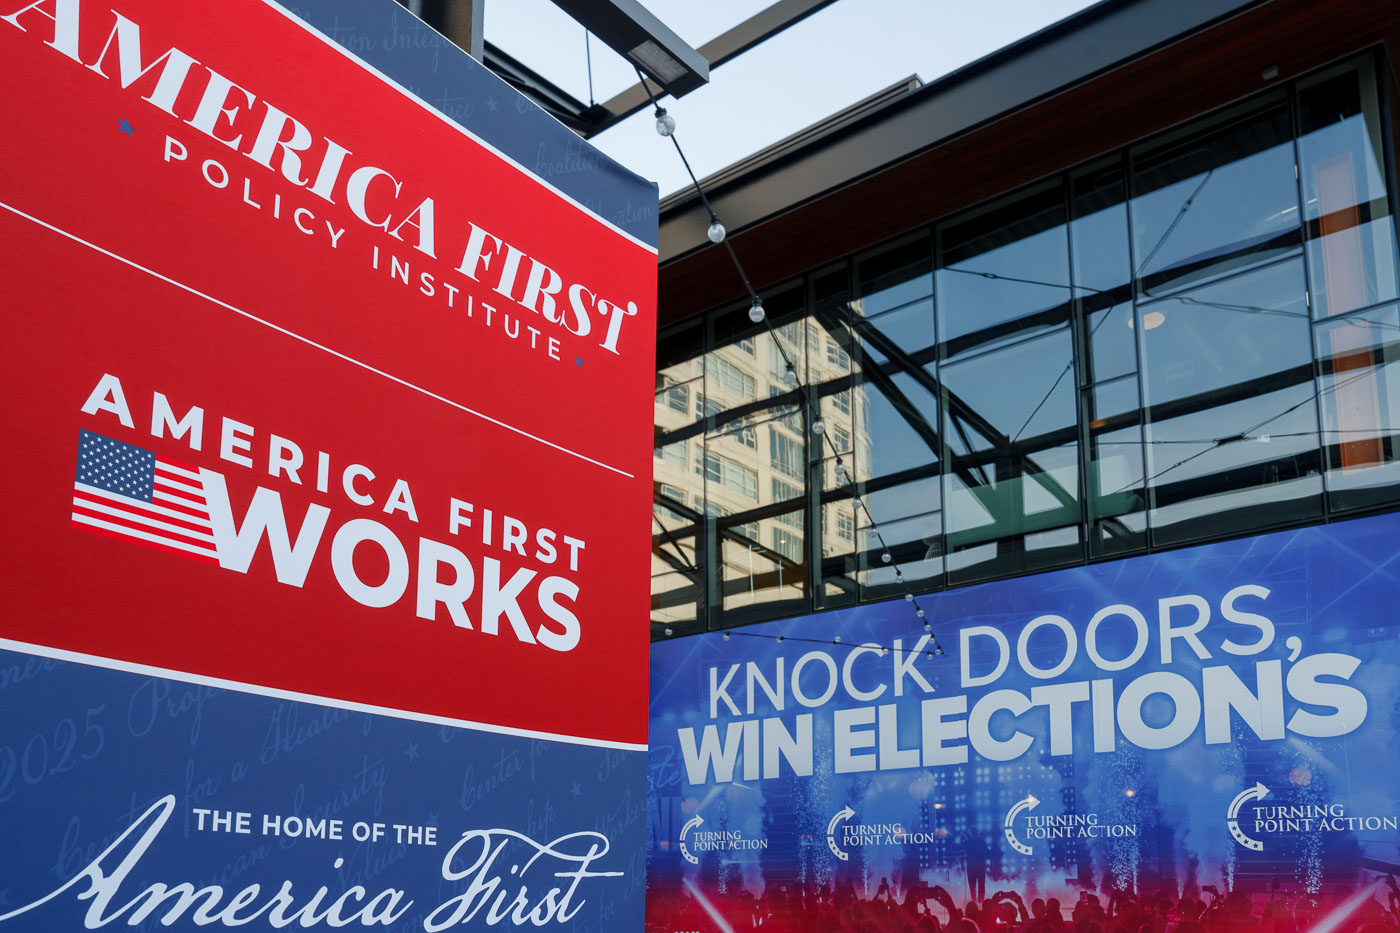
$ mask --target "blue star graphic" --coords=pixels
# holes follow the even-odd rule
[[[418,744],[416,743],[410,743],[405,752],[406,756],[411,760],[415,760],[419,757]]]
[[[582,796],[582,790],[578,782],[573,782],[570,792],[572,796],[576,799]]]
[[[488,97],[486,103],[490,112],[497,112],[498,108],[498,101],[493,97]]]
[[[130,138],[132,136],[134,129],[132,125],[125,119],[121,119],[119,122],[119,132],[126,134]]]
[[[575,355],[574,359],[577,366],[582,367],[583,363],[581,357]]]

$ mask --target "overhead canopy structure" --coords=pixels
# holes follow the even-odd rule
[[[399,0],[423,20],[470,53],[516,89],[585,138],[589,138],[648,106],[652,96],[681,97],[708,83],[710,69],[722,65],[831,4],[835,0],[779,0],[696,49],[685,42],[637,0],[553,0],[557,6],[636,68],[643,80],[600,103],[587,104],[539,74],[515,56],[483,38],[484,0]]]

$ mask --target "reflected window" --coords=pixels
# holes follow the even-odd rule
[[[1316,406],[1302,261],[1289,260],[1139,307],[1137,317],[1147,411],[1146,440],[1153,543],[1165,544],[1206,536],[1241,532],[1321,514]]]
[[[1072,217],[1070,231],[1073,282],[1081,337],[1081,378],[1085,384],[1107,381],[1137,371],[1136,348],[1128,323],[1132,318],[1132,268],[1129,248],[1125,177],[1121,158],[1113,157],[1071,175]]]
[[[1105,383],[1085,391],[1083,401],[1087,440],[1086,459],[1089,531],[1088,543],[1091,556],[1099,557],[1139,550],[1146,546],[1146,507],[1143,452],[1138,380],[1132,376]]]
[[[1071,296],[1064,190],[1058,180],[960,215],[939,228],[936,300],[941,354],[946,360],[984,350],[1067,323]]]
[[[1080,558],[1078,471],[1078,435],[1071,333],[1064,329],[959,363],[941,366],[947,421],[946,440],[951,456],[946,486],[949,579],[952,583],[1053,565]]]
[[[1133,246],[1140,295],[1160,295],[1222,274],[1262,263],[1300,249],[1301,239],[1290,112],[1282,93],[1262,108],[1253,104],[1202,120],[1131,151]]]
[[[1389,210],[1379,92],[1374,59],[1369,58],[1334,69],[1299,83],[1298,100],[1300,174],[1309,239],[1308,256],[1317,317],[1342,314],[1397,297],[1395,227]]]
[[[1320,324],[1315,332],[1320,363],[1319,397],[1321,404],[1328,496],[1332,509],[1349,509],[1393,501],[1400,496],[1400,347],[1400,306],[1391,305]]]

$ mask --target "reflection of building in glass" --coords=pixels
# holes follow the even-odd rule
[[[1400,453],[1392,408],[1400,406],[1400,311],[1383,63],[1369,53],[1320,67],[1162,130],[1115,143],[1110,132],[1094,158],[1044,167],[1029,184],[969,204],[950,195],[894,238],[792,276],[757,275],[780,283],[762,293],[777,336],[749,322],[745,300],[711,310],[665,284],[712,259],[686,257],[662,269],[663,295],[696,315],[661,334],[657,383],[656,510],[653,532],[653,630],[695,631],[885,598],[897,592],[893,563],[919,591],[1309,522],[1361,508],[1394,507],[1400,487]],[[784,377],[788,360],[811,391],[809,412]],[[833,451],[840,451],[864,510],[835,474]],[[692,294],[724,291],[692,276]],[[819,414],[828,431],[818,439],[809,428]]]

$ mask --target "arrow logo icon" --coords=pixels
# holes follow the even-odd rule
[[[1239,823],[1239,812],[1247,802],[1263,800],[1271,791],[1258,781],[1254,787],[1248,788],[1236,796],[1231,802],[1227,811],[1227,825],[1232,836],[1236,842],[1254,851],[1262,851],[1264,847],[1262,841],[1253,838],[1244,833]]]
[[[1020,841],[1015,834],[1014,821],[1022,812],[1036,808],[1041,801],[1033,795],[1029,795],[1024,799],[1019,801],[1011,807],[1005,818],[1004,825],[1004,833],[1009,845],[1014,849],[1024,855],[1029,855],[1033,854],[1033,849]]]
[[[695,865],[699,865],[699,859],[688,850],[686,843],[686,837],[690,830],[703,825],[703,819],[698,813],[684,824],[680,833],[679,842],[679,848],[682,855],[686,860]]]
[[[827,844],[833,855],[840,860],[845,861],[849,859],[848,854],[837,846],[836,841],[837,825],[842,822],[849,820],[855,816],[854,812],[849,806],[845,806],[833,816],[828,825],[827,834]]]

